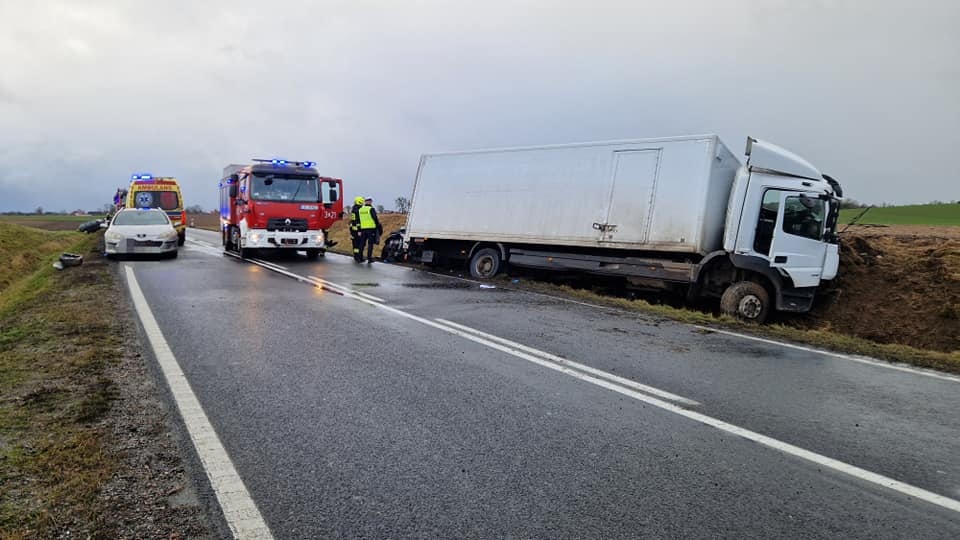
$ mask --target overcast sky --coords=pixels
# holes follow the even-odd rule
[[[716,132],[741,158],[748,134],[789,148],[841,181],[848,196],[866,202],[910,203],[960,199],[960,3],[956,1],[725,0],[683,1],[360,1],[0,0],[0,210],[100,208],[134,171],[173,176],[181,181],[186,203],[215,208],[217,182],[224,165],[264,156],[317,161],[321,174],[344,178],[348,195],[370,195],[390,209],[397,196],[409,196],[420,154],[439,151]]]

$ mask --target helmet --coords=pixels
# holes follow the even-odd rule
[[[363,205],[364,203],[364,197],[360,196],[357,196],[355,199],[355,204],[359,205]]]

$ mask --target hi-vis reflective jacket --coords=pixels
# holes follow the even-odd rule
[[[354,212],[355,219],[359,224],[360,231],[367,231],[376,230],[378,234],[382,234],[382,226],[373,207],[365,205]]]

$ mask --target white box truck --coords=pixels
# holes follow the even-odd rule
[[[690,299],[703,296],[719,297],[724,312],[749,320],[763,321],[771,310],[802,312],[809,310],[820,282],[835,278],[839,261],[836,229],[841,185],[801,158],[777,146],[749,138],[744,166],[715,135],[693,136],[431,154],[421,156],[403,241],[409,259],[435,265],[467,260],[472,277],[482,279],[493,277],[507,265],[623,276],[634,286],[683,291]]]

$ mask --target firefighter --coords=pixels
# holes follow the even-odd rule
[[[376,212],[372,205],[373,201],[372,198],[366,198],[364,205],[357,210],[354,214],[356,221],[359,222],[360,233],[359,251],[360,261],[362,261],[364,246],[368,252],[366,256],[368,265],[373,262],[373,246],[378,243],[383,231],[382,226],[379,220]]]
[[[351,208],[350,231],[351,241],[352,239],[353,256],[356,262],[362,262],[361,245],[360,246],[361,239],[360,220],[358,211],[364,205],[364,199],[361,195],[355,198],[353,207]]]

